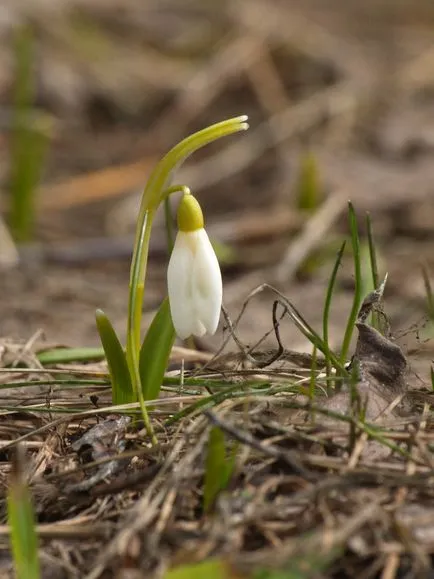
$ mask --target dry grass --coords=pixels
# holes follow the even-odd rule
[[[29,346],[4,344],[10,363],[0,374],[4,400],[0,425],[2,456],[0,475],[4,494],[9,476],[11,453],[18,442],[27,451],[26,475],[37,511],[41,561],[45,577],[113,577],[125,572],[130,576],[160,576],[169,566],[219,556],[240,574],[251,577],[261,570],[286,569],[287,577],[312,577],[425,577],[434,551],[433,471],[434,417],[430,409],[432,395],[428,392],[408,392],[407,363],[398,346],[363,322],[381,295],[370,294],[361,308],[358,321],[359,337],[352,365],[358,367],[357,396],[353,396],[352,379],[343,384],[336,378],[338,391],[327,398],[323,358],[318,357],[316,372],[311,373],[312,357],[282,350],[269,367],[270,353],[260,351],[211,359],[200,369],[183,372],[183,385],[173,383],[177,370],[168,374],[162,398],[151,403],[150,413],[160,442],[157,448],[150,447],[140,423],[111,406],[106,372],[103,364],[65,364],[43,368]],[[203,511],[204,471],[210,427],[218,426],[225,435],[227,448],[236,448],[236,464],[228,487],[218,495],[211,513]],[[8,527],[0,526],[0,544],[6,556],[8,545]],[[179,352],[192,363],[205,357],[194,350]],[[308,394],[314,378],[315,400]],[[26,366],[13,368],[15,359]],[[12,563],[4,558],[5,570]]]

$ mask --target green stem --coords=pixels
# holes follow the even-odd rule
[[[140,376],[138,370],[138,363],[140,347],[140,330],[147,260],[149,248],[149,239],[153,217],[161,201],[168,182],[176,168],[188,157],[198,149],[222,137],[247,129],[246,117],[237,117],[211,126],[188,137],[175,146],[157,165],[149,178],[142,196],[137,226],[133,257],[131,265],[127,336],[127,356],[132,374],[133,387],[140,389]],[[132,354],[131,349],[136,349],[136,356]],[[137,369],[132,368],[137,361]]]
[[[173,192],[187,189],[179,186],[167,188],[167,185],[173,173],[188,156],[201,147],[219,138],[248,128],[245,117],[238,117],[211,126],[188,137],[176,146],[157,164],[148,181],[143,193],[138,217],[134,249],[131,267],[129,293],[126,354],[133,388],[139,398],[139,402],[143,396],[139,368],[140,337],[142,310],[150,236],[153,219],[160,203]],[[149,434],[155,440],[145,405],[141,402],[143,418]]]

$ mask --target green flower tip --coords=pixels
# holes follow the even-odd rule
[[[179,205],[177,215],[178,229],[183,232],[189,232],[198,230],[204,228],[204,220],[202,210],[198,201],[192,194],[184,194]]]

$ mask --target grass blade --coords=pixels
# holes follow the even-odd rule
[[[313,404],[315,400],[316,377],[317,357],[317,350],[314,346],[312,357],[312,363],[310,371],[309,390],[309,399],[311,404]],[[311,417],[312,425],[315,421],[315,414],[311,412]]]
[[[228,564],[219,559],[211,559],[203,562],[182,565],[171,570],[170,570],[164,575],[164,579],[240,579],[240,575],[233,572]]]
[[[24,479],[23,466],[25,462],[22,452],[22,448],[19,444],[15,456],[8,491],[7,501],[8,523],[10,530],[10,539],[15,571],[15,576],[19,579],[39,579],[40,575],[40,571],[38,555],[38,540],[35,525],[35,517],[30,492]]]
[[[346,241],[344,241],[339,250],[329,281],[327,289],[323,313],[323,340],[325,344],[327,344],[329,351],[329,319],[331,304],[336,282],[338,270],[341,264],[344,251],[346,245]],[[326,374],[327,378],[330,378],[331,372],[331,360],[328,352],[325,353],[326,365]],[[326,383],[330,386],[330,380]]]
[[[354,264],[355,284],[353,303],[347,324],[341,349],[341,354],[340,358],[342,365],[346,361],[358,313],[362,299],[362,282],[361,265],[360,244],[356,217],[353,205],[349,202],[348,206],[350,230]]]
[[[57,364],[76,362],[85,362],[98,361],[105,358],[105,353],[103,348],[81,347],[83,348],[56,348],[42,351],[37,353],[37,357],[40,363],[44,365]]]
[[[422,264],[422,273],[427,302],[427,307],[429,319],[432,321],[434,320],[434,297],[431,284],[430,277],[427,264]]]
[[[311,213],[317,209],[321,201],[321,188],[319,183],[318,166],[315,156],[311,152],[307,152],[301,160],[300,168],[300,172],[298,180],[297,193],[297,199],[296,203],[299,210],[305,211]]]
[[[371,269],[372,277],[372,283],[374,289],[379,287],[378,260],[377,259],[375,243],[373,233],[372,222],[371,217],[368,212],[366,215],[366,222],[368,243]]]
[[[206,462],[203,501],[203,507],[205,512],[209,512],[213,506],[218,495],[222,490],[226,488],[230,479],[235,463],[235,452],[231,455],[231,460],[227,461],[224,432],[218,427],[215,426],[210,429]]]
[[[15,44],[16,66],[16,74],[11,141],[11,175],[10,189],[11,193],[10,216],[10,223],[12,232],[16,241],[21,242],[31,239],[34,221],[36,188],[40,178],[47,146],[49,125],[43,115],[33,110],[34,93],[32,63],[33,65],[33,37],[32,30],[28,27],[23,27],[18,30]]]
[[[121,344],[110,321],[102,310],[96,310],[96,321],[98,330],[108,364],[112,386],[112,403],[116,405],[134,402],[137,400],[136,394],[133,390],[128,366],[125,354]]]
[[[140,354],[139,367],[143,396],[144,400],[153,400],[158,398],[170,355],[176,336],[170,312],[170,307],[168,297],[162,303],[149,328],[141,348]]]

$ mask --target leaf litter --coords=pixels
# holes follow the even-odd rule
[[[28,377],[35,385],[50,376],[50,386],[39,386],[24,407],[2,409],[1,431],[2,459],[0,467],[3,495],[9,478],[11,453],[18,437],[26,453],[25,475],[35,503],[43,577],[115,577],[121,575],[162,577],[169,567],[215,558],[240,576],[256,577],[259,570],[283,569],[302,577],[355,577],[375,577],[395,563],[397,577],[426,576],[434,549],[434,480],[432,448],[434,441],[434,424],[430,410],[431,393],[408,390],[409,365],[400,347],[394,341],[382,303],[383,285],[363,300],[356,323],[358,334],[354,354],[343,375],[333,374],[334,392],[326,396],[325,357],[317,355],[314,400],[307,395],[313,356],[284,349],[277,329],[287,315],[309,327],[288,300],[278,297],[285,311],[278,317],[276,300],[273,310],[273,328],[278,344],[275,352],[247,349],[238,354],[217,356],[200,369],[185,371],[183,388],[167,381],[162,399],[152,402],[151,414],[158,434],[159,447],[150,447],[138,421],[124,414],[109,413],[109,384],[95,382],[94,388],[79,381],[95,375],[101,382],[102,364],[72,364],[69,377],[76,385],[66,390],[63,381],[69,364],[44,368],[45,375],[32,373],[31,352],[27,350],[26,363],[13,374],[5,368],[4,379],[23,383]],[[204,477],[210,430],[217,428],[223,433],[228,450],[236,448],[236,457],[227,487],[217,494],[213,508],[204,510]],[[7,527],[0,527],[2,553],[8,546]],[[12,576],[10,557],[2,555],[2,568]],[[373,313],[378,323],[381,332],[368,321]],[[241,348],[234,322],[230,332]],[[60,406],[70,414],[54,415]],[[41,369],[34,353],[32,366]],[[246,382],[246,361],[250,370]]]

